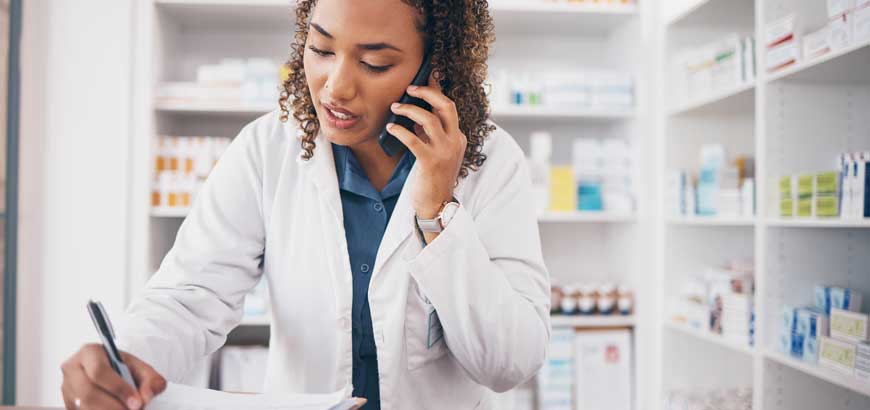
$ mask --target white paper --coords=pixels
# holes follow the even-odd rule
[[[179,384],[169,383],[164,391],[156,397],[146,406],[146,410],[277,410],[350,410],[356,408],[357,399],[349,399],[350,387],[330,394],[278,394],[274,393],[258,394],[229,393],[215,390],[196,388]]]

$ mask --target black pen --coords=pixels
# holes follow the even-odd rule
[[[136,384],[129,369],[123,361],[117,348],[114,342],[114,332],[110,321],[101,303],[90,300],[87,305],[88,311],[101,339],[104,348],[108,356],[111,365],[114,370],[121,375],[122,378],[135,389],[137,388]]]

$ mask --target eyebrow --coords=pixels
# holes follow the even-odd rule
[[[375,51],[389,49],[397,51],[402,52],[402,50],[395,46],[391,44],[383,42],[379,42],[377,43],[367,43],[357,44],[357,48],[366,50]],[[322,35],[330,39],[334,39],[334,36],[318,24],[312,22],[311,26]]]

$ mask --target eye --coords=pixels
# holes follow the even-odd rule
[[[332,52],[321,50],[312,45],[311,44],[308,48],[313,52],[318,55],[321,56],[327,56],[333,54]]]
[[[366,69],[367,70],[374,73],[382,73],[386,71],[392,67],[392,65],[378,66],[373,65],[363,62],[361,62]]]

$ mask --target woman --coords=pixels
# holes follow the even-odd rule
[[[549,281],[542,259],[524,155],[509,135],[488,121],[483,83],[493,28],[485,0],[311,0],[298,2],[296,37],[288,65],[293,69],[280,102],[281,108],[246,126],[214,169],[158,272],[131,306],[118,336],[140,391],[127,386],[111,371],[100,345],[86,345],[63,365],[63,393],[67,408],[140,408],[163,389],[166,380],[178,380],[199,360],[218,349],[241,320],[244,295],[265,275],[271,294],[273,318],[265,391],[314,393],[335,391],[352,383],[354,396],[368,398],[366,409],[491,409],[492,391],[503,392],[531,378],[544,361],[549,334]],[[408,148],[391,158],[379,145],[378,135],[384,126]],[[433,73],[428,86],[407,87],[423,62],[424,50],[430,50]],[[432,104],[432,113],[412,105],[393,104],[405,91]],[[390,111],[409,117],[416,123],[415,132],[386,123]]]

